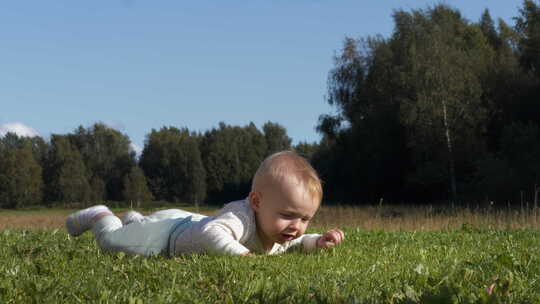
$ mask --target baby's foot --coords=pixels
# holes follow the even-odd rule
[[[127,225],[134,222],[141,222],[144,220],[144,216],[140,213],[136,211],[131,210],[131,211],[126,212],[123,217],[122,220],[123,225]]]
[[[94,217],[100,214],[106,213],[113,214],[106,206],[102,205],[96,205],[76,212],[68,216],[66,223],[66,228],[68,232],[71,236],[76,236],[80,235],[92,227]]]

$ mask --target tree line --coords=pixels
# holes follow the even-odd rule
[[[223,203],[229,200],[243,198],[250,190],[252,176],[264,158],[274,152],[292,149],[291,140],[284,127],[276,123],[268,122],[260,130],[252,123],[243,127],[220,123],[218,127],[203,133],[190,132],[187,128],[164,127],[159,130],[153,130],[147,135],[144,148],[139,159],[131,148],[128,136],[101,123],[97,123],[87,128],[80,127],[68,134],[53,134],[48,143],[40,137],[22,137],[10,132],[0,139],[0,208],[13,208],[37,205],[67,205],[76,203],[83,206],[102,201],[120,201],[138,206],[143,202],[154,200],[194,204],[218,202]],[[301,153],[307,153],[314,145],[303,143],[296,146]]]
[[[538,1],[524,0],[512,28],[501,19],[494,23],[487,8],[476,23],[465,19],[458,10],[442,4],[427,8],[408,11],[398,10],[393,13],[394,29],[390,37],[375,36],[358,39],[346,38],[342,49],[336,56],[328,80],[328,102],[335,107],[337,114],[321,115],[317,128],[324,135],[315,159],[327,184],[327,194],[337,201],[370,201],[384,199],[405,202],[422,202],[445,201],[459,202],[485,200],[504,203],[537,202],[540,182],[540,10]]]
[[[9,134],[0,139],[0,208],[14,208],[23,206],[79,203],[88,204],[106,200],[138,203],[153,200],[191,203],[223,203],[247,195],[254,172],[265,157],[275,151],[293,149],[310,160],[324,181],[325,201],[359,204],[383,200],[402,203],[492,201],[504,203],[537,202],[540,188],[540,2],[524,0],[512,27],[500,19],[495,22],[487,9],[475,23],[463,17],[459,10],[443,4],[409,11],[397,10],[393,14],[394,30],[390,37],[373,36],[356,39],[346,38],[342,49],[334,56],[334,67],[329,71],[327,102],[335,108],[335,114],[322,114],[315,128],[322,136],[321,142],[292,144],[285,127],[269,121],[260,130],[252,123],[246,126],[232,126],[224,123],[206,132],[193,132],[186,128],[164,127],[148,133],[142,154],[137,158],[126,135],[99,123],[87,128],[80,127],[69,134],[54,134],[48,142],[39,137],[30,138]]]

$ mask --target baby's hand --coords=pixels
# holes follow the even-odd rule
[[[330,247],[339,243],[343,241],[344,239],[344,232],[339,229],[333,229],[324,233],[317,241],[317,247],[320,248],[325,248]]]

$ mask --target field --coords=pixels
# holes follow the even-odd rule
[[[110,303],[272,303],[276,302],[293,303],[540,303],[540,223],[536,208],[512,210],[472,209],[447,209],[427,207],[411,207],[374,206],[358,208],[348,207],[328,207],[321,209],[309,232],[321,232],[328,227],[342,227],[346,233],[346,241],[339,246],[313,254],[289,253],[279,256],[242,257],[191,255],[169,259],[159,256],[148,258],[118,254],[100,254],[90,233],[78,238],[70,238],[63,228],[63,221],[70,210],[0,212],[0,303],[79,303],[83,302]],[[203,213],[212,214],[215,210],[205,209]]]

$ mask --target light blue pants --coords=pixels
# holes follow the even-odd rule
[[[173,230],[178,231],[182,231],[189,225],[206,217],[204,215],[193,213],[178,209],[160,210],[146,217],[140,222],[133,222],[124,226],[119,218],[115,216],[105,216],[94,223],[92,229],[99,247],[105,252],[122,252],[147,256],[158,254],[168,254],[169,239]]]

